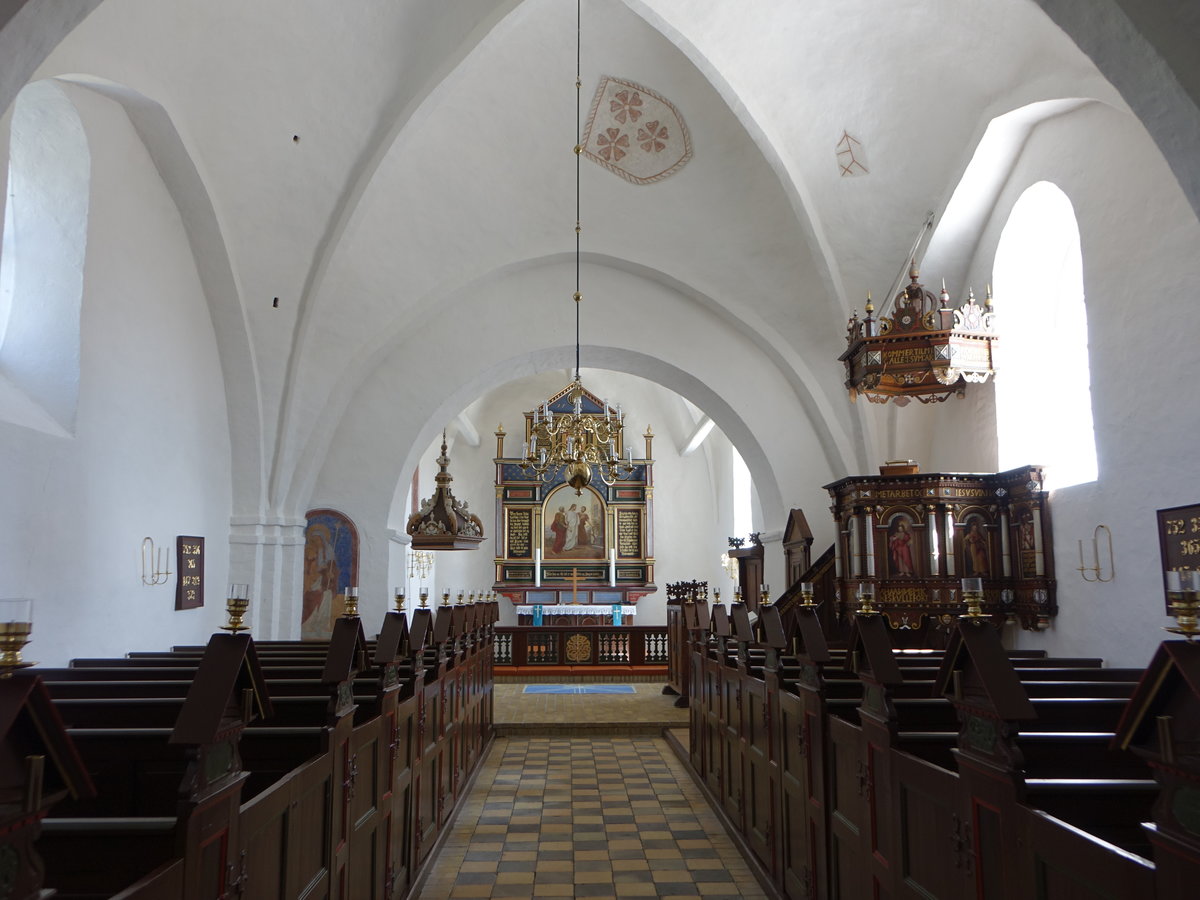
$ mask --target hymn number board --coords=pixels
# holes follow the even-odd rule
[[[204,538],[196,536],[177,536],[177,588],[175,609],[181,610],[203,607],[204,595]]]
[[[1200,504],[1158,510],[1157,514],[1165,592],[1166,588],[1165,578],[1167,570],[1200,570]],[[1170,599],[1166,598],[1167,611],[1170,615]]]

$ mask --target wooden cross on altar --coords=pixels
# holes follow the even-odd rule
[[[572,604],[578,604],[578,600],[577,596],[579,579],[577,567],[573,566],[571,579],[572,585]]]

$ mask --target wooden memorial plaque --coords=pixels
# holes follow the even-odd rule
[[[1166,610],[1170,615],[1170,600],[1166,595],[1166,572],[1170,570],[1191,570],[1200,569],[1200,504],[1157,510],[1157,517],[1163,573],[1163,585]]]
[[[177,536],[177,587],[175,609],[180,610],[198,608],[204,606],[204,538],[196,536]]]

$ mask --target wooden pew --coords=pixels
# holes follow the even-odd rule
[[[233,891],[250,882],[266,896],[297,896],[313,888],[334,897],[403,896],[415,878],[417,797],[423,787],[444,812],[426,838],[432,847],[491,737],[491,641],[497,610],[493,604],[449,613],[434,673],[444,679],[432,702],[438,709],[417,710],[425,697],[426,642],[390,615],[377,643],[372,667],[366,665],[367,646],[358,624],[338,626],[323,665],[313,665],[313,655],[278,646],[265,655],[290,689],[295,717],[303,707],[319,717],[310,726],[255,725],[242,731],[240,747],[246,766],[274,772],[242,808],[237,841],[230,838],[221,845],[228,862],[213,888]],[[60,681],[75,711],[100,706],[104,689],[84,689],[86,673],[99,674],[116,704],[164,713],[198,662],[192,647],[178,653],[143,655],[122,662],[88,660],[92,665],[70,669]],[[169,759],[164,729],[77,728],[76,732],[100,754],[117,754],[169,762],[165,768],[178,772],[179,758]],[[187,896],[198,896],[194,880],[185,874],[196,867],[186,859],[165,864],[139,882],[128,896],[178,897],[182,861]],[[413,773],[421,768],[420,747],[433,746],[439,757],[435,780],[421,784]],[[151,696],[135,697],[126,685],[137,684],[138,674],[151,675]],[[362,694],[366,669],[377,675],[375,696]],[[314,683],[328,689],[324,704],[315,701]],[[78,821],[62,825],[61,831],[81,833]],[[322,834],[331,836],[331,846],[312,844]],[[154,831],[155,823],[142,819],[142,832]],[[364,706],[372,707],[370,716],[353,715]],[[423,721],[426,711],[437,723]],[[165,792],[173,798],[176,785]]]
[[[976,883],[966,870],[996,872],[995,837],[991,832],[1050,835],[1055,848],[1023,851],[1020,884],[1041,864],[1072,865],[1072,852],[1130,886],[1144,886],[1150,867],[1145,860],[1105,842],[1105,838],[1141,849],[1146,843],[1131,839],[1154,791],[1143,766],[1128,754],[1113,754],[1107,746],[1134,682],[1135,671],[1103,669],[1094,658],[1055,660],[1000,652],[1020,691],[1030,721],[1012,720],[1011,743],[1019,765],[1003,776],[1012,787],[1004,819],[994,821],[967,796],[965,768],[978,764],[959,750],[970,739],[980,744],[988,732],[975,717],[969,727],[950,697],[920,697],[932,688],[949,654],[895,655],[883,629],[866,630],[856,644],[859,664],[852,680],[836,668],[851,657],[828,649],[814,611],[800,611],[785,624],[786,641],[794,654],[782,654],[773,667],[761,631],[752,650],[737,626],[717,611],[710,634],[694,634],[690,761],[755,855],[786,896],[976,896]],[[1099,837],[1083,834],[1057,816],[1077,819],[1090,812]],[[775,744],[760,763],[750,761],[761,738],[764,731]],[[992,896],[1023,896],[989,874]],[[775,840],[765,839],[763,826],[750,824],[767,809]],[[913,852],[917,845],[931,847],[937,859]],[[1079,778],[1081,766],[1093,766],[1091,778]]]

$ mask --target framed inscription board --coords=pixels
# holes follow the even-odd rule
[[[1167,614],[1171,613],[1169,600],[1166,596],[1166,571],[1171,570],[1191,570],[1200,569],[1200,504],[1157,510],[1157,518],[1162,562],[1164,598]]]
[[[175,607],[177,611],[202,607],[204,600],[204,538],[197,536],[177,536],[177,588]]]
[[[509,558],[517,559],[532,559],[532,509],[526,508],[508,508],[506,512],[506,537]]]

